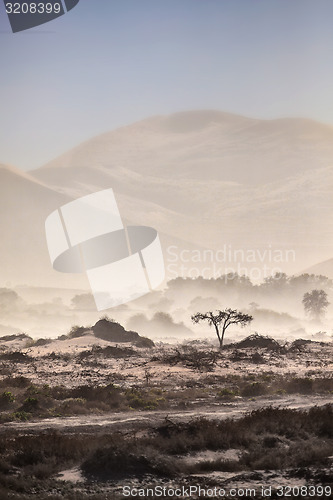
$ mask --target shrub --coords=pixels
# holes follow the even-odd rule
[[[58,409],[59,410],[61,414],[69,415],[78,414],[87,414],[89,411],[87,407],[87,402],[85,399],[81,398],[68,398],[63,401]]]
[[[37,347],[44,346],[49,344],[52,343],[52,339],[43,338],[39,338],[36,342],[35,340],[34,346]]]
[[[11,376],[7,377],[1,381],[0,382],[0,386],[5,387],[11,387],[24,388],[30,385],[31,383],[29,379],[23,376],[18,376],[16,377]]]
[[[237,390],[226,388],[224,388],[217,393],[217,397],[224,400],[229,400],[233,399],[237,396],[239,395],[239,391]]]
[[[290,393],[311,394],[313,391],[313,383],[312,379],[308,378],[293,378],[287,385],[287,392]]]
[[[241,396],[246,397],[255,397],[263,395],[267,393],[267,387],[263,384],[259,382],[255,382],[246,385],[242,388],[241,392]]]
[[[164,398],[154,398],[150,395],[133,388],[126,391],[126,396],[129,406],[134,409],[154,410],[158,407],[160,402],[165,402]]]
[[[140,478],[148,474],[158,474],[159,476],[172,477],[180,470],[176,462],[168,457],[162,456],[152,449],[146,449],[142,446],[132,443],[122,442],[103,449],[99,449],[90,457],[82,463],[81,468],[84,474],[88,477],[101,480],[110,480],[123,479],[131,477]]]
[[[9,361],[15,363],[28,363],[30,362],[34,359],[21,351],[13,351],[15,352],[11,352],[0,354],[0,360]]]
[[[139,335],[137,332],[129,331],[125,330],[125,328],[117,322],[111,319],[103,318],[98,321],[92,328],[95,336],[102,339],[106,340],[110,342],[134,342],[139,340]]]
[[[9,391],[4,391],[0,396],[0,409],[8,407],[9,405],[15,401],[15,396]]]
[[[127,449],[115,449],[113,446],[109,448],[97,450],[92,456],[92,457],[83,462],[81,468],[85,475],[101,479],[122,479],[132,476],[139,477],[148,473],[152,473],[153,469],[146,457],[135,454]]]
[[[124,358],[136,355],[136,351],[129,347],[107,346],[105,348],[98,346],[94,346],[91,350],[81,352],[77,357],[80,360],[88,358],[94,356],[100,356],[106,358]]]
[[[24,400],[23,404],[19,410],[19,411],[23,412],[27,412],[30,413],[37,409],[39,406],[39,402],[37,398],[31,397],[29,397]]]
[[[25,411],[17,411],[12,414],[13,418],[19,420],[23,421],[27,421],[31,418],[31,414]]]
[[[152,359],[173,366],[180,363],[189,368],[195,369],[201,371],[212,371],[217,361],[219,354],[218,352],[210,350],[206,351],[187,344],[185,344],[180,348],[176,348],[169,352],[164,352],[160,358],[156,357]]]
[[[227,347],[236,347],[240,349],[247,348],[264,348],[270,350],[279,352],[284,353],[286,352],[285,348],[279,344],[279,342],[268,336],[263,336],[257,333],[256,333],[247,337],[241,341],[235,344],[231,344]]]
[[[76,325],[74,326],[73,326],[68,334],[67,338],[71,339],[76,338],[83,337],[81,336],[87,335],[87,334],[89,331],[90,330],[82,326],[78,326]]]

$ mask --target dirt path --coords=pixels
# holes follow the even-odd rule
[[[228,403],[222,403],[212,406],[207,407],[193,405],[193,409],[185,410],[174,409],[161,411],[140,411],[122,412],[104,415],[89,415],[70,417],[45,419],[25,422],[12,422],[6,423],[1,426],[0,431],[4,432],[9,429],[34,433],[49,429],[60,430],[66,432],[94,432],[110,430],[130,430],[138,427],[142,428],[149,427],[153,427],[162,424],[166,417],[175,422],[189,421],[193,418],[202,417],[214,419],[237,418],[250,411],[267,406],[284,407],[294,409],[306,409],[316,405],[321,406],[329,403],[333,403],[333,398],[325,396],[308,396],[292,395],[292,396],[277,398],[259,398],[255,400],[249,401],[240,400],[236,402]]]

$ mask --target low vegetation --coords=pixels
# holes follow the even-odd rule
[[[216,471],[239,473],[249,471],[282,471],[292,477],[303,477],[312,473],[312,482],[319,481],[323,484],[333,484],[333,475],[329,472],[330,458],[333,453],[333,405],[327,405],[302,411],[269,407],[252,412],[236,420],[227,419],[221,421],[199,418],[186,423],[180,423],[167,418],[163,424],[147,432],[70,434],[54,431],[20,435],[13,432],[0,435],[0,489],[1,499],[12,498],[36,498],[73,499],[84,498],[89,488],[89,481],[98,481],[97,485],[110,480],[115,487],[118,482],[135,478],[139,482],[148,477],[150,481],[168,479],[194,482],[195,475],[203,472],[207,474]],[[76,488],[56,479],[56,472],[79,465],[87,483]],[[215,452],[214,459],[201,459],[199,454],[208,450]],[[226,450],[236,450],[235,458],[225,459]],[[45,491],[53,491],[54,496],[42,496],[42,484]],[[88,496],[97,500],[108,497],[98,496],[95,488],[95,495]],[[190,456],[198,459],[187,460]],[[12,496],[6,496],[10,490]]]
[[[237,399],[255,398],[265,396],[274,396],[278,398],[288,394],[313,395],[318,394],[325,395],[333,395],[333,377],[296,377],[292,375],[282,376],[270,372],[254,374],[217,376],[207,373],[197,380],[185,381],[183,385],[176,390],[165,381],[154,381],[154,375],[147,370],[145,381],[140,385],[119,385],[112,383],[98,386],[94,385],[84,385],[70,388],[62,386],[54,386],[34,384],[24,377],[8,377],[0,382],[0,417],[2,422],[13,420],[27,420],[34,418],[58,417],[135,410],[164,410],[177,407],[181,408],[190,407],[199,401],[203,404],[220,403]],[[212,363],[211,359],[199,358],[198,363]]]
[[[0,433],[0,500],[46,500],[117,499],[119,483],[136,479],[137,484],[201,482],[203,473],[212,483],[221,481],[210,473],[231,474],[235,477],[266,470],[288,477],[324,484],[332,484],[330,458],[333,454],[333,413],[332,404],[304,411],[267,407],[273,399],[274,405],[285,404],[286,396],[299,394],[299,399],[321,395],[326,402],[333,394],[333,376],[328,368],[332,351],[331,345],[299,339],[288,344],[255,334],[237,343],[227,344],[221,349],[206,342],[188,342],[172,347],[147,345],[142,349],[135,341],[96,345],[81,342],[80,347],[69,352],[52,350],[48,344],[20,349],[3,351],[0,355],[0,418],[3,423],[15,421],[20,425],[7,425],[5,433]],[[31,420],[81,415],[80,422],[90,423],[90,415],[109,415],[118,412],[125,412],[126,427],[117,423],[118,432],[108,432],[103,426],[97,433],[93,424],[84,431],[40,431]],[[190,417],[197,409],[220,410],[228,409],[261,408],[237,419],[212,420]],[[80,468],[81,481],[77,484],[61,480],[56,475],[64,469]],[[103,336],[120,332],[120,328],[107,319],[100,324]],[[84,327],[74,327],[69,335],[74,339],[87,333]],[[54,374],[43,384],[39,382],[51,369]],[[153,412],[151,417],[140,412]],[[177,419],[176,414],[182,414],[184,418]]]
[[[135,346],[123,343],[103,346],[90,346],[78,353],[50,352],[35,358],[19,350],[0,354],[0,372],[3,378],[0,382],[0,421],[23,420],[51,417],[57,417],[137,410],[164,410],[176,408],[184,409],[199,405],[222,404],[232,401],[269,397],[279,399],[292,394],[307,395],[331,395],[333,391],[333,377],[330,371],[325,370],[327,344],[299,339],[291,343],[282,344],[271,338],[255,334],[237,343],[226,345],[221,351],[205,343],[186,343],[173,347],[163,347],[141,350]],[[62,373],[70,367],[68,374],[73,382],[73,374],[77,377],[78,383],[52,385],[36,383],[41,377],[29,377],[21,375],[13,377],[8,374],[13,372],[31,374],[35,373],[42,362],[48,370],[51,365],[56,373]],[[319,370],[311,362],[300,376],[294,371],[275,371],[271,365],[298,360],[304,364],[304,360],[314,347],[321,354],[322,358],[311,357],[320,363]],[[129,366],[135,368],[135,377],[121,369]],[[52,383],[56,382],[59,377],[52,377]],[[173,375],[175,367],[179,372]],[[165,376],[159,376],[162,369]]]
[[[97,386],[87,385],[71,388],[60,386],[51,387],[47,385],[40,385],[30,384],[24,387],[17,387],[15,378],[10,378],[0,384],[11,388],[0,393],[0,409],[2,422],[13,420],[21,420],[25,421],[34,418],[59,417],[97,413],[106,413],[112,411],[149,410],[162,409],[166,407],[166,401],[161,390],[153,387],[141,387],[121,388],[112,384]]]

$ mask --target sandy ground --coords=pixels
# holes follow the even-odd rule
[[[145,375],[147,368],[150,372],[152,385],[171,385],[175,387],[184,385],[188,380],[199,381],[207,376],[207,372],[189,369],[180,363],[171,366],[155,359],[181,348],[181,344],[176,345],[160,344],[152,349],[140,349],[136,348],[133,356],[121,358],[103,358],[92,355],[84,360],[79,360],[78,355],[97,346],[130,347],[128,343],[111,343],[88,334],[87,336],[62,341],[58,340],[43,346],[25,347],[25,341],[7,342],[2,345],[2,352],[10,352],[19,350],[33,359],[26,363],[16,363],[2,362],[2,375],[8,375],[12,374],[26,376],[35,383],[73,387],[85,384],[94,384],[101,385],[112,381],[123,386],[137,384],[142,386],[145,382]],[[283,354],[265,349],[250,348],[240,351],[245,353],[246,358],[234,359],[230,360],[231,352],[227,350],[223,352],[214,367],[213,373],[215,377],[230,375],[256,375],[266,373],[272,373],[282,375],[294,375],[298,377],[329,377],[333,372],[333,343],[313,342],[300,349]],[[255,353],[260,353],[264,362],[257,364],[251,363],[250,359]],[[217,350],[211,345],[205,345],[206,350]]]
[[[254,397],[235,397],[229,401],[216,398],[216,390],[221,380],[229,376],[252,380],[256,377],[274,376],[291,377],[307,377],[322,379],[332,378],[333,369],[333,343],[314,342],[305,344],[300,348],[290,349],[290,342],[284,352],[265,348],[252,347],[240,349],[235,347],[223,350],[211,370],[193,368],[181,362],[171,365],[166,361],[169,356],[188,348],[183,345],[159,345],[151,349],[141,349],[129,344],[111,343],[89,335],[77,339],[58,340],[43,346],[27,346],[23,340],[15,340],[3,344],[0,354],[20,352],[30,357],[25,362],[0,361],[1,379],[11,375],[28,377],[33,383],[72,388],[82,385],[102,385],[112,383],[123,388],[130,387],[152,388],[159,387],[180,393],[187,388],[193,389],[193,396],[185,407],[173,403],[166,409],[157,409],[153,411],[134,410],[82,415],[7,422],[2,424],[0,432],[13,432],[18,435],[37,434],[52,429],[63,433],[94,434],[113,432],[125,433],[145,431],[159,426],[168,421],[175,423],[187,422],[199,417],[218,420],[238,418],[253,410],[270,406],[297,409],[307,409],[316,405],[320,406],[333,402],[332,393],[290,394],[277,394]],[[220,484],[229,492],[231,488],[246,489],[254,488],[258,499],[262,487],[301,486],[306,484],[305,479],[287,475],[288,471],[215,472],[194,475],[186,479],[187,484]],[[225,452],[204,451],[181,457],[185,465],[202,461],[221,459],[226,460],[237,460],[240,450],[230,449]],[[55,476],[56,480],[74,485],[82,492],[89,488],[79,468],[76,466],[62,471]],[[121,358],[105,357],[95,351],[96,347],[104,348],[109,347],[133,348],[133,355]],[[115,499],[123,498],[120,484],[105,485],[105,498]],[[217,349],[207,343],[194,346],[203,354]],[[196,386],[205,393],[205,398],[197,397]],[[260,362],[253,362],[253,355],[260,355]],[[127,483],[132,487],[140,484],[132,480]],[[86,358],[79,358],[82,353],[90,353]],[[176,486],[165,481],[164,485]],[[147,382],[147,371],[151,376]]]

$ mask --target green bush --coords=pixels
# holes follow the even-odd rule
[[[0,396],[0,409],[8,407],[9,405],[15,401],[15,396],[9,391],[4,391]]]
[[[25,399],[22,406],[21,405],[20,411],[24,412],[28,412],[30,413],[35,410],[39,407],[39,402],[37,398],[31,397],[29,397]]]
[[[238,389],[234,389],[224,388],[218,392],[217,395],[218,399],[229,400],[233,399],[240,394],[239,393]]]
[[[19,420],[23,421],[27,421],[31,418],[31,414],[25,411],[17,411],[12,414],[13,418]]]

